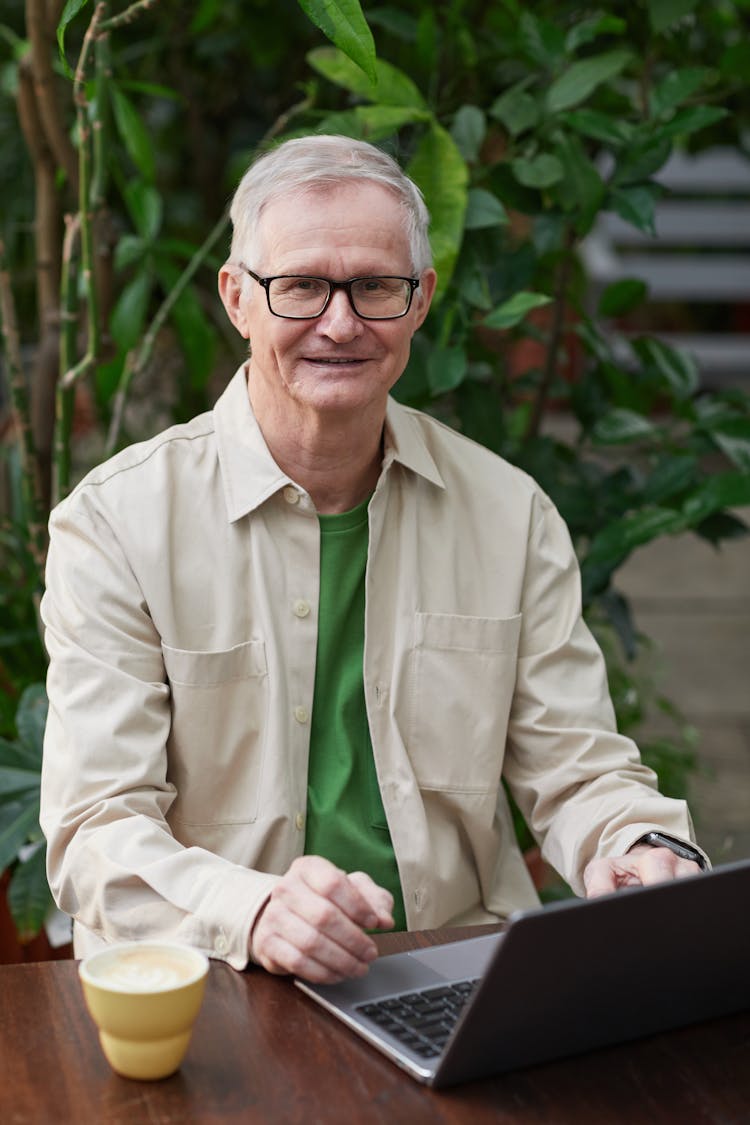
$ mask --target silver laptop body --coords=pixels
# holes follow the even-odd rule
[[[422,1083],[441,1087],[624,1041],[750,1008],[750,859],[672,882],[624,890],[592,900],[570,899],[512,916],[505,932],[379,958],[364,979],[332,985],[312,985],[296,979],[298,987]],[[425,1057],[423,1043],[418,1051],[386,1029],[397,1023],[386,1015],[384,1026],[365,1013],[382,1000],[399,1012],[402,998],[428,988],[434,996],[466,980],[477,980],[452,1032],[434,1058]]]

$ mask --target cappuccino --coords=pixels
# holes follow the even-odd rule
[[[181,987],[204,972],[204,961],[201,954],[186,948],[147,943],[104,951],[89,962],[88,971],[93,980],[103,987],[125,992],[156,992]]]

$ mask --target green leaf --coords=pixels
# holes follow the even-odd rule
[[[653,438],[658,432],[656,428],[648,419],[633,411],[622,408],[615,408],[601,417],[593,427],[592,436],[595,441],[601,444],[610,444],[625,443]]]
[[[644,498],[648,503],[657,505],[674,498],[695,484],[697,461],[696,457],[689,455],[675,455],[670,452],[665,458],[657,463],[645,482],[643,492]]]
[[[553,69],[564,54],[565,47],[563,31],[555,22],[536,17],[526,8],[522,13],[519,22],[519,44],[526,55],[543,69]]]
[[[479,107],[472,105],[464,105],[456,112],[450,132],[457,146],[463,157],[467,162],[474,163],[478,161],[481,147],[484,141],[486,133],[486,123],[484,114]]]
[[[610,207],[627,222],[646,233],[655,236],[655,227],[654,223],[656,202],[661,197],[661,188],[657,185],[634,185],[629,187],[619,188],[614,188],[610,191],[608,203]]]
[[[700,105],[686,108],[679,111],[667,122],[660,127],[660,132],[663,138],[670,138],[690,135],[714,124],[728,116],[729,111],[721,107]]]
[[[439,301],[449,284],[460,249],[468,200],[468,169],[455,143],[449,133],[434,121],[421,139],[407,170],[409,175],[421,189],[431,216],[430,236],[435,266],[438,276],[436,296]]]
[[[336,48],[321,47],[308,53],[307,60],[312,67],[325,78],[357,95],[380,105],[407,106],[423,109],[427,108],[425,101],[417,87],[405,73],[379,58],[375,62],[376,76],[375,81],[368,79],[358,65],[354,64],[348,57]]]
[[[160,230],[163,216],[163,199],[155,187],[140,180],[135,179],[130,181],[124,190],[124,198],[134,225],[140,236],[147,242],[153,241]]]
[[[116,271],[120,271],[144,259],[149,249],[149,244],[139,236],[126,234],[118,241],[114,254],[114,263]]]
[[[501,202],[489,191],[479,188],[473,188],[468,191],[468,203],[465,221],[465,229],[483,229],[508,223],[508,215]]]
[[[20,744],[28,754],[32,755],[37,764],[41,766],[43,741],[48,709],[48,704],[45,685],[41,683],[36,683],[28,686],[24,691],[19,702],[15,718]]]
[[[562,179],[564,174],[563,166],[557,157],[548,153],[542,153],[532,158],[519,158],[511,162],[512,171],[519,183],[526,187],[538,189],[548,188]]]
[[[591,95],[597,87],[619,74],[632,58],[631,52],[625,49],[616,49],[587,59],[576,61],[558,78],[550,85],[546,98],[547,109],[550,113],[555,114],[579,104]]]
[[[683,18],[693,12],[698,5],[699,0],[648,0],[648,7],[649,19],[653,30],[658,34],[666,30]]]
[[[150,273],[144,270],[136,275],[123,289],[112,312],[110,320],[110,330],[113,338],[122,351],[129,351],[139,341],[144,329],[146,314],[153,284]]]
[[[626,20],[598,13],[585,19],[570,29],[565,38],[565,48],[568,53],[573,54],[582,46],[587,44],[602,35],[621,35],[627,30]]]
[[[46,877],[46,846],[42,844],[34,850],[32,854],[15,868],[8,889],[7,896],[8,906],[21,941],[28,941],[39,933],[53,901]]]
[[[16,860],[19,851],[39,828],[38,816],[39,812],[38,800],[31,802],[24,800],[0,805],[0,872]]]
[[[449,392],[461,384],[465,377],[467,369],[467,355],[465,349],[461,347],[442,348],[434,347],[431,352],[427,373],[428,381],[432,395],[436,396]]]
[[[6,803],[10,798],[16,799],[22,794],[30,791],[39,790],[40,780],[39,769],[23,769],[4,767],[0,767],[0,803]]]
[[[124,144],[129,155],[143,177],[150,183],[155,179],[155,161],[151,138],[136,108],[117,85],[111,82],[107,90],[110,94],[118,133]]]
[[[562,114],[562,121],[583,135],[613,146],[618,146],[626,144],[632,139],[632,125],[620,118],[601,112],[587,108],[582,108]]]
[[[728,47],[722,55],[719,64],[719,70],[722,76],[731,79],[739,79],[744,83],[747,75],[750,70],[750,39],[746,38]]]
[[[371,82],[376,82],[376,57],[375,46],[372,35],[358,0],[298,0],[299,5],[313,23],[347,56],[360,68]]]
[[[613,185],[622,186],[640,184],[660,170],[670,156],[672,149],[671,138],[664,133],[663,127],[657,134],[642,131],[634,137],[632,144],[619,153],[612,181]]]
[[[652,90],[649,100],[651,112],[654,116],[660,116],[672,110],[701,87],[710,73],[709,69],[692,67],[672,71]]]
[[[216,336],[206,316],[193,286],[188,284],[171,309],[170,316],[176,330],[190,379],[190,387],[200,390],[204,388],[212,370],[216,347]],[[171,292],[179,280],[180,271],[171,261],[157,261],[157,270],[161,286],[165,292]]]
[[[405,125],[426,122],[432,119],[430,111],[409,107],[376,105],[364,105],[345,112],[331,114],[322,120],[317,127],[316,132],[327,134],[333,133],[374,142],[391,136]]]
[[[714,441],[734,465],[744,472],[750,474],[750,419],[742,418],[728,420],[711,429],[710,434]]]
[[[500,121],[512,136],[517,136],[536,125],[540,117],[539,106],[536,99],[527,89],[528,79],[512,87],[494,101],[489,111],[490,115]]]
[[[590,228],[596,215],[602,206],[606,191],[604,183],[598,171],[587,154],[579,137],[574,134],[566,134],[559,131],[555,151],[564,172],[563,178],[556,188],[555,195],[565,211],[577,215],[575,225],[579,234],[585,234]]]
[[[609,285],[602,294],[599,303],[598,310],[599,316],[610,317],[619,316],[634,309],[646,298],[648,290],[646,283],[639,279],[631,278],[625,278]]]
[[[68,63],[65,55],[64,40],[66,31],[68,26],[79,12],[88,2],[88,0],[67,0],[61,15],[57,30],[57,38],[60,57],[68,77],[73,78],[73,72]]]
[[[695,393],[699,385],[699,373],[694,359],[689,353],[670,346],[655,337],[645,336],[632,341],[632,347],[645,366],[657,372],[678,398],[685,398]]]
[[[686,522],[683,513],[667,508],[653,506],[625,516],[608,525],[593,538],[583,561],[583,567],[605,564],[617,565],[635,549],[663,535],[676,533],[684,529]]]
[[[502,304],[486,317],[483,322],[484,326],[495,329],[508,329],[517,325],[534,309],[550,304],[552,298],[544,294],[526,291],[520,291]]]
[[[713,514],[726,508],[739,508],[750,504],[750,475],[746,472],[726,472],[713,475],[698,488],[684,503],[682,510],[687,526],[694,526]]]

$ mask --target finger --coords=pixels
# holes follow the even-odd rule
[[[290,886],[298,879],[307,888],[320,898],[335,905],[341,912],[357,926],[366,929],[377,928],[379,915],[373,904],[361,890],[358,881],[352,881],[347,874],[322,857],[306,856],[295,860],[289,870]]]
[[[373,942],[358,931],[364,942],[363,948],[355,954],[340,944],[303,917],[287,909],[283,901],[270,901],[257,923],[253,933],[252,944],[253,958],[269,971],[276,973],[291,973],[319,983],[328,983],[346,978],[363,976],[378,953]]]
[[[635,861],[626,856],[614,858],[601,858],[592,860],[587,866],[584,872],[584,885],[587,898],[592,898],[613,892],[626,886],[638,885],[640,882]]]
[[[376,913],[378,919],[376,925],[377,929],[390,929],[394,926],[393,910],[394,904],[393,895],[386,889],[375,883],[367,873],[359,871],[349,873],[348,879],[354,884]]]
[[[635,858],[635,865],[639,881],[643,885],[651,885],[698,873],[700,869],[696,863],[678,856],[669,849],[658,847],[651,847],[632,853]]]

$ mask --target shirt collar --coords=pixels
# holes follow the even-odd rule
[[[246,368],[243,364],[222,393],[213,410],[215,432],[227,510],[231,523],[248,514],[285,486],[296,484],[278,466],[271,455],[252,409],[247,389]],[[417,413],[389,398],[386,411],[384,473],[396,462],[440,487],[446,487],[428,447]]]
[[[218,400],[213,411],[218,454],[228,515],[232,522],[244,516],[258,507],[273,494],[292,482],[282,471],[272,457],[253,412],[247,390],[246,367],[243,363]]]

